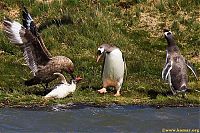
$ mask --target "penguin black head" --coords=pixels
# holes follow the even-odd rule
[[[166,40],[168,38],[172,38],[172,32],[170,30],[166,29],[163,30]]]
[[[165,38],[167,41],[169,46],[171,46],[176,45],[174,39],[173,35],[171,31],[167,29],[165,29],[163,30]]]
[[[105,51],[104,47],[100,46],[98,49],[97,54],[98,58],[97,56],[97,62],[98,62],[100,58],[104,55]]]
[[[97,53],[98,57],[97,58],[97,63],[101,57],[105,56],[105,53],[109,54],[111,52],[115,49],[116,49],[116,46],[107,44],[102,44],[98,49]]]

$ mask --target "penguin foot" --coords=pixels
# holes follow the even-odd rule
[[[97,91],[102,94],[102,93],[106,93],[106,91],[107,93],[106,88],[103,88]]]
[[[116,96],[117,97],[121,95],[118,91],[114,96]]]

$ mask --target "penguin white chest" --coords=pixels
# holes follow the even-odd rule
[[[121,51],[118,49],[116,49],[109,53],[106,53],[106,55],[104,65],[103,73],[102,77],[103,75],[103,80],[114,80],[118,81],[123,80],[124,72],[124,63]]]

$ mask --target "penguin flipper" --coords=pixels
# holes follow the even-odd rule
[[[127,80],[126,78],[127,76],[127,67],[126,63],[125,58],[123,58],[124,62],[124,68],[125,74],[124,79]]]
[[[196,69],[193,67],[191,63],[186,60],[185,62],[187,66],[192,72],[198,81],[198,79]]]
[[[167,78],[172,68],[172,67],[171,63],[167,63],[163,69],[162,72],[162,78],[163,80],[167,80]]]
[[[171,90],[174,96],[176,93],[176,92],[172,84],[171,79],[171,74],[169,72],[168,76],[168,80],[170,87]]]

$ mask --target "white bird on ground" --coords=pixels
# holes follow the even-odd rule
[[[97,63],[102,56],[104,58],[104,62],[102,72],[103,88],[97,91],[100,93],[104,93],[108,92],[106,90],[107,87],[115,87],[116,91],[117,91],[115,95],[113,96],[120,96],[120,90],[122,86],[124,76],[124,72],[126,68],[126,64],[123,58],[122,53],[119,48],[115,47],[117,46],[112,46],[108,44],[103,44],[98,48],[98,52]]]
[[[62,75],[64,74],[59,73],[55,73],[53,74],[59,76],[61,80],[61,84],[58,85],[54,87],[54,89],[45,96],[44,97],[45,99],[52,98],[63,98],[69,95],[70,94],[72,94],[76,89],[76,83],[80,81],[83,78],[78,77],[74,79],[71,80],[71,84],[67,83],[67,82],[64,76]]]

